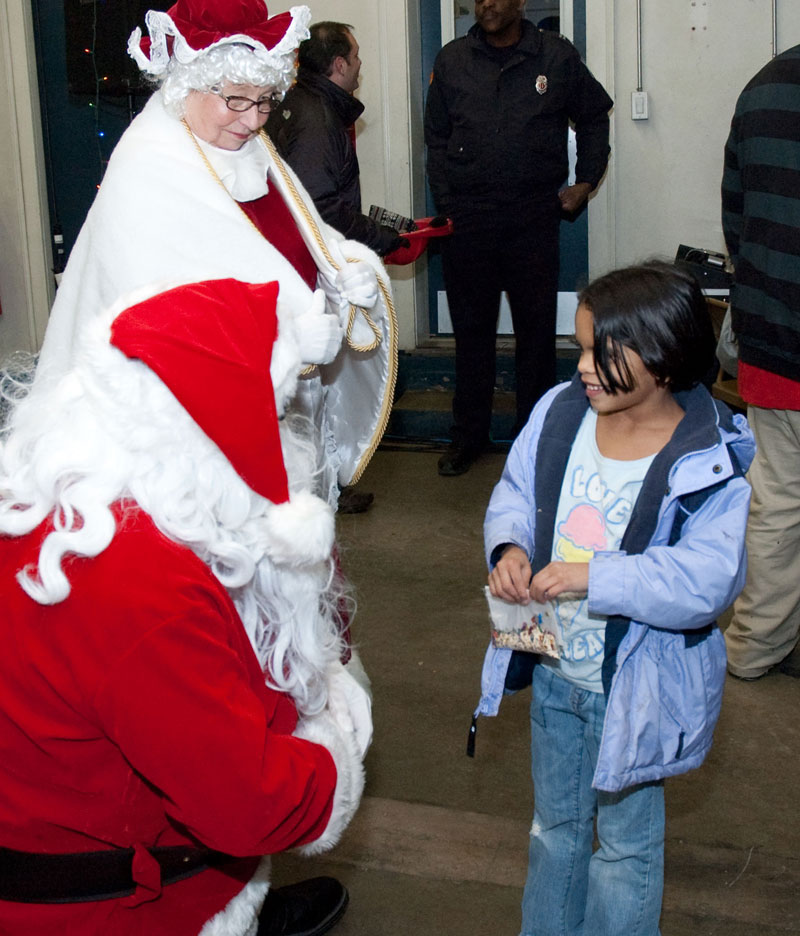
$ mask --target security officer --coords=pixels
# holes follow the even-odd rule
[[[495,338],[501,291],[507,292],[516,339],[517,431],[523,427],[536,400],[556,381],[555,337],[559,256],[559,225],[562,212],[574,214],[600,182],[608,161],[609,111],[613,103],[599,82],[593,77],[570,42],[556,34],[540,30],[523,16],[526,0],[475,0],[475,24],[466,36],[448,43],[436,57],[426,106],[425,127],[428,178],[438,213],[451,217],[454,223],[454,235],[442,242],[443,273],[456,342],[456,376],[453,441],[438,463],[440,475],[458,475],[468,470],[488,442],[495,371]],[[570,121],[575,127],[578,154],[575,185],[563,187],[568,175],[568,132]]]

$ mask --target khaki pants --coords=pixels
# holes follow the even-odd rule
[[[737,676],[755,678],[782,661],[796,646],[800,629],[800,411],[748,407],[748,420],[756,438],[757,453],[747,476],[753,491],[746,536],[748,567],[744,590],[735,603],[733,619],[725,634],[730,672]]]

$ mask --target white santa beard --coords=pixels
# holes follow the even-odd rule
[[[329,663],[339,658],[342,650],[339,605],[344,590],[336,577],[333,556],[326,557],[325,561],[297,566],[277,564],[268,555],[257,552],[253,555],[256,565],[254,578],[243,588],[230,591],[260,664],[276,687],[291,694],[302,714],[314,714],[324,707],[326,699],[324,673]],[[292,495],[314,487],[318,476],[316,448],[307,436],[314,430],[306,420],[296,417],[288,417],[281,422],[280,432],[283,455]]]
[[[325,705],[324,669],[342,650],[330,542],[317,535],[317,561],[303,558],[304,545],[313,538],[313,511],[302,512],[295,537],[298,549],[284,562],[269,548],[270,514],[283,510],[254,493],[153,372],[140,362],[129,360],[108,344],[106,323],[100,317],[89,327],[74,373],[31,394],[14,412],[12,433],[2,457],[6,501],[0,514],[0,530],[17,536],[30,531],[56,509],[65,517],[80,516],[80,523],[56,541],[49,537],[26,589],[41,604],[65,600],[71,587],[62,564],[67,553],[92,557],[106,548],[117,533],[109,505],[131,496],[167,537],[193,550],[231,595],[258,659],[274,686],[292,695],[301,712],[317,712]],[[282,449],[293,497],[302,499],[316,482],[317,456],[306,421],[289,417],[281,423]],[[319,501],[323,519],[332,527],[331,511]],[[70,469],[68,485],[63,483],[66,466]],[[14,509],[36,504],[33,510]]]

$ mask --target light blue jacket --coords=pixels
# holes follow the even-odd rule
[[[746,420],[712,399],[703,387],[675,395],[686,413],[670,441],[651,463],[619,552],[596,554],[589,566],[588,608],[591,613],[608,617],[603,675],[607,704],[603,735],[592,786],[607,792],[685,772],[700,765],[709,750],[721,703],[726,664],[724,641],[715,621],[743,589],[746,567],[744,538],[751,490],[743,475],[752,461],[756,446]],[[540,402],[511,450],[502,476],[493,493],[485,520],[485,546],[490,568],[504,544],[513,543],[528,552],[535,573],[550,561],[555,514],[569,452],[588,403],[578,380],[552,389]],[[497,715],[512,652],[489,647],[483,667],[482,697],[475,715]],[[675,523],[677,512],[682,511],[683,525]]]

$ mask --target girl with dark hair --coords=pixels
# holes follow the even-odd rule
[[[702,290],[695,279],[666,264],[654,262],[641,266],[626,268],[607,274],[586,287],[579,296],[579,304],[591,310],[594,326],[594,351],[598,372],[610,393],[632,390],[631,375],[627,367],[624,348],[635,349],[647,370],[662,384],[668,383],[672,392],[688,390],[700,382],[714,367],[716,341]],[[617,377],[611,372],[616,368],[620,370]]]
[[[535,794],[528,877],[523,898],[522,936],[614,936],[657,936],[663,886],[664,778],[699,766],[708,751],[720,707],[725,671],[725,646],[715,620],[743,588],[745,570],[744,534],[751,490],[743,476],[755,448],[744,416],[734,416],[699,384],[713,355],[713,339],[702,295],[695,281],[664,265],[651,264],[610,272],[580,293],[575,333],[581,350],[576,377],[545,395],[514,445],[487,511],[485,535],[491,593],[513,604],[551,603],[561,629],[559,659],[490,648],[484,670],[484,694],[476,714],[496,714],[503,693],[532,680],[532,768]]]

